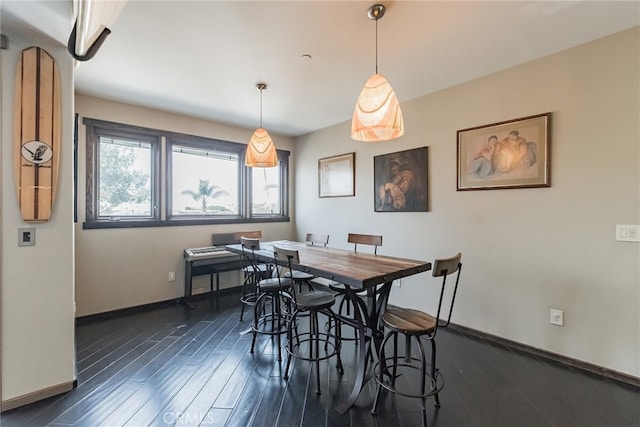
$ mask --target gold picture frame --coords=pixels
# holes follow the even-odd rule
[[[344,197],[355,196],[355,152],[324,158],[318,160],[318,193],[320,198],[335,197]]]
[[[545,187],[550,187],[550,174],[551,112],[457,131],[457,191]]]

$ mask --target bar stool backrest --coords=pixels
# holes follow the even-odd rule
[[[305,241],[311,245],[318,245],[327,246],[329,238],[329,235],[315,234],[311,233],[307,233],[306,236]]]
[[[377,247],[382,245],[382,236],[380,235],[356,234],[354,233],[348,233],[348,243],[354,243],[354,252],[357,252],[357,248],[358,244],[365,245],[374,246],[374,254],[377,254]]]
[[[287,263],[288,268],[291,268],[293,264],[299,264],[300,260],[299,256],[299,252],[297,250],[287,249],[274,244],[273,246],[274,252],[274,258],[279,261]]]
[[[258,261],[255,255],[255,251],[260,250],[260,241],[258,238],[240,237],[240,241],[243,251],[243,256],[245,261],[249,264],[250,270],[256,276],[260,270],[258,266]]]
[[[438,307],[436,319],[437,318],[436,331],[438,327],[446,327],[449,325],[452,314],[462,266],[461,260],[462,254],[458,253],[457,255],[449,258],[435,259],[432,272],[432,277],[442,277],[442,283]],[[446,320],[441,318],[441,311],[444,299],[445,299],[445,291],[447,278],[456,273],[455,282],[448,309],[448,315],[446,316]]]
[[[246,251],[250,252],[254,254],[256,250],[260,250],[260,241],[258,238],[254,238],[244,237],[244,236],[240,238],[240,242],[244,251]]]
[[[282,263],[284,262],[289,271],[293,273],[293,265],[300,263],[299,253],[297,250],[293,250],[280,247],[274,244],[273,246],[274,256],[274,262],[276,265],[276,269],[278,273],[278,278],[280,277],[282,268],[283,268]],[[297,295],[296,286],[293,287],[294,293],[294,299]]]

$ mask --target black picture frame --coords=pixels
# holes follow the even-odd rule
[[[428,212],[428,147],[421,147],[382,155],[374,156],[374,212]]]

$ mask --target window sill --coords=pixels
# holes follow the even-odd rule
[[[206,225],[224,224],[257,223],[289,222],[290,218],[287,216],[259,216],[251,218],[233,217],[211,219],[193,218],[174,218],[162,221],[154,221],[150,220],[138,221],[133,220],[127,221],[89,221],[83,222],[83,229],[99,229],[122,228],[160,227],[183,226]]]

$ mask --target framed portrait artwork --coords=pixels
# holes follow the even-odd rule
[[[319,159],[318,164],[318,189],[320,198],[329,197],[340,197],[355,196],[355,152]]]
[[[374,212],[422,212],[427,211],[428,203],[427,171],[428,158],[427,146],[414,149],[376,156],[374,158]]]
[[[462,130],[457,131],[457,190],[476,190],[545,187],[550,187],[550,146],[551,112]]]

